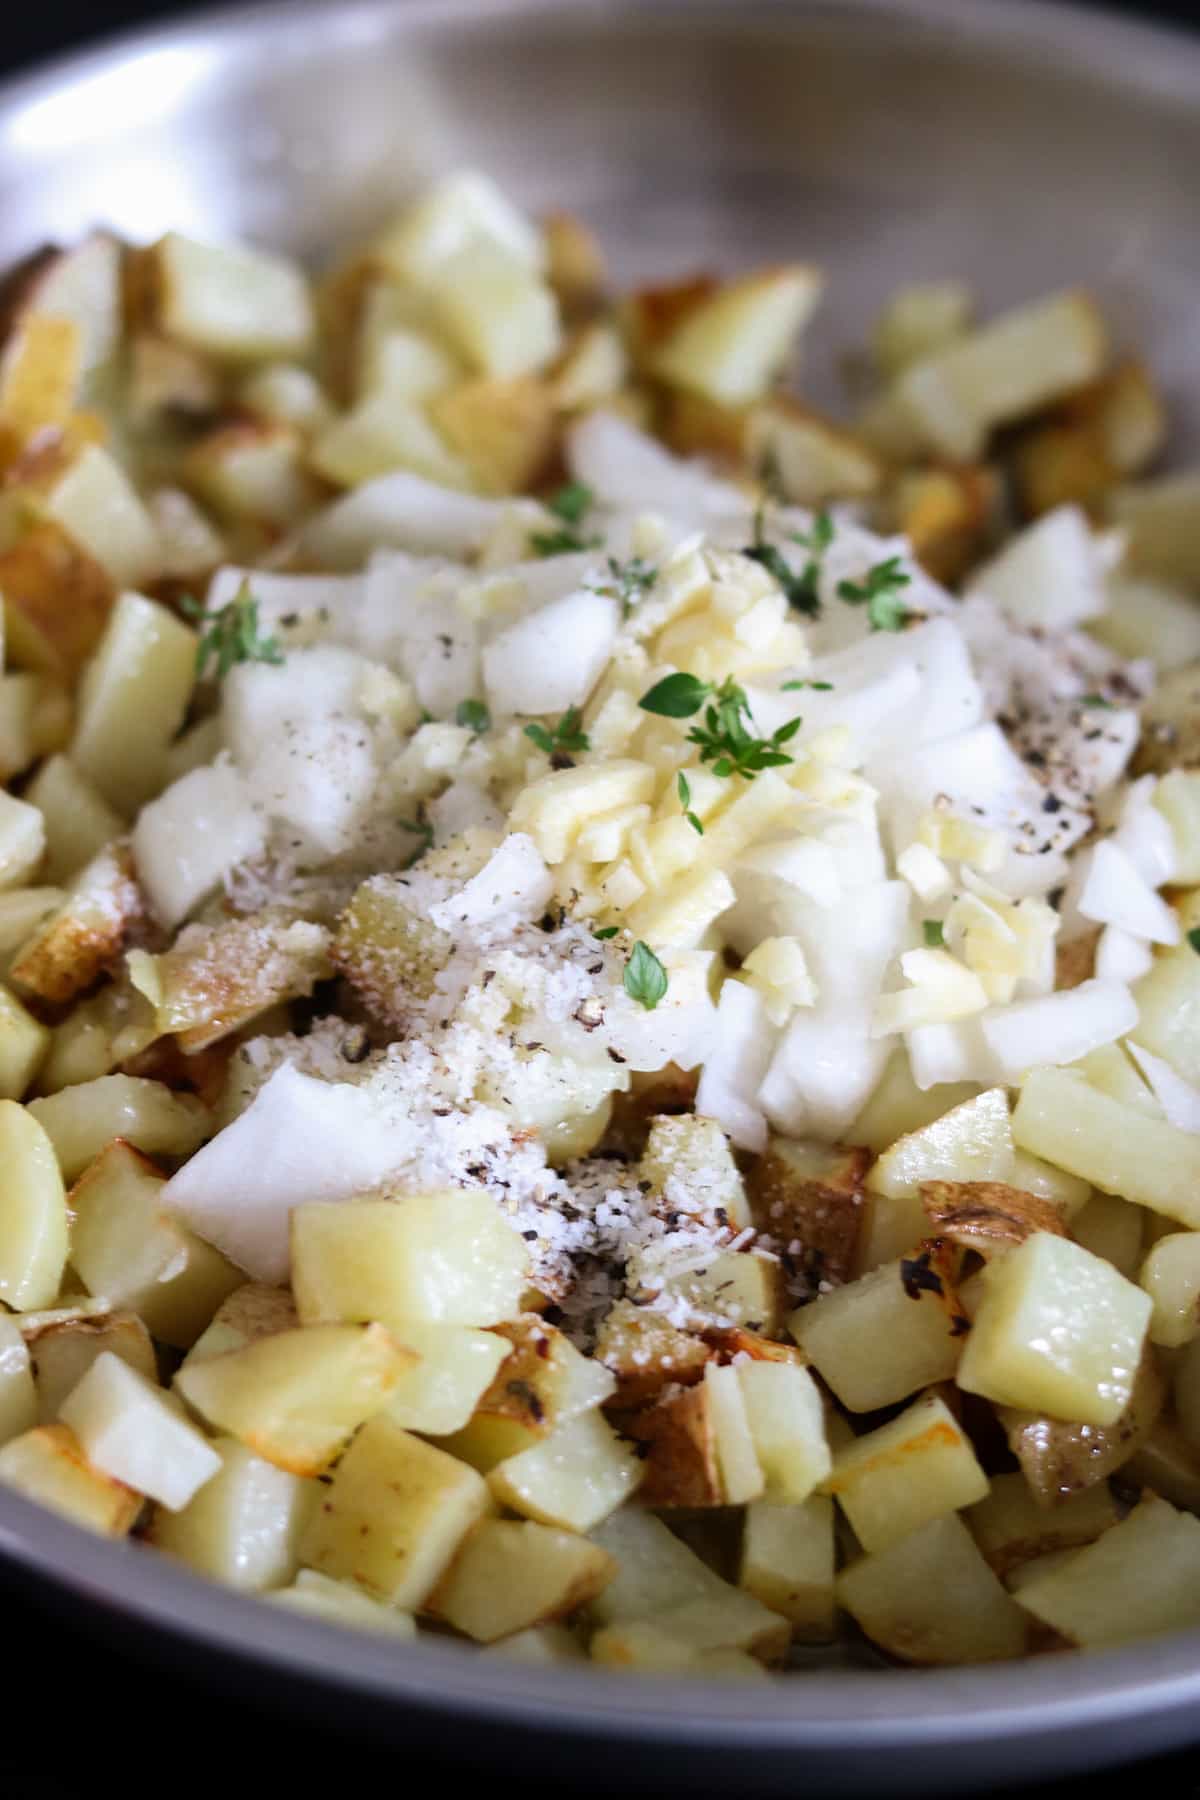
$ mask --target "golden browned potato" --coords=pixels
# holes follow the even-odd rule
[[[963,1182],[935,1181],[921,1183],[921,1200],[936,1235],[984,1255],[1016,1245],[1036,1231],[1046,1231],[1063,1237],[1065,1229],[1059,1208],[1049,1200],[1001,1182]]]
[[[848,1280],[854,1266],[863,1216],[863,1183],[872,1158],[866,1149],[847,1146],[832,1147],[774,1136],[747,1178],[747,1195],[756,1228],[774,1240],[786,1258],[785,1267],[810,1290],[823,1280],[838,1283]]]

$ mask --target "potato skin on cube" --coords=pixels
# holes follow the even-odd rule
[[[341,1461],[301,1544],[301,1562],[317,1571],[356,1583],[360,1588],[395,1607],[410,1610],[425,1604],[470,1529],[494,1508],[485,1482],[475,1470],[379,1415],[365,1424]]]
[[[1031,1411],[1000,1406],[996,1413],[1011,1449],[1040,1504],[1050,1507],[1105,1480],[1123,1466],[1147,1439],[1166,1402],[1166,1387],[1151,1347],[1147,1346],[1137,1373],[1130,1402],[1114,1425],[1103,1427],[1057,1420]]]
[[[1071,1241],[1040,1231],[987,1267],[982,1305],[976,1315],[956,1376],[960,1388],[1004,1404],[1037,1408],[1065,1420],[1099,1426],[1113,1426],[1129,1402],[1152,1311],[1151,1298],[1101,1260]]]

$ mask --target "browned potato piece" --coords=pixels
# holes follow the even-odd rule
[[[1059,1208],[1051,1201],[1000,1182],[963,1182],[929,1181],[920,1184],[922,1203],[936,1233],[967,1249],[979,1251],[983,1255],[1021,1243],[1034,1232],[1045,1231],[1061,1236],[1067,1235]]]
[[[836,499],[862,499],[875,493],[880,487],[883,471],[879,458],[857,435],[786,395],[773,395],[750,409],[743,442],[747,461],[757,474],[771,470],[785,499],[800,505],[817,506]]]
[[[607,282],[607,271],[603,252],[596,238],[583,221],[572,213],[557,211],[545,216],[541,222],[547,262],[546,276],[559,301],[564,318],[570,323],[589,317],[603,304]]]
[[[450,934],[439,929],[407,904],[407,888],[402,880],[385,875],[368,880],[359,887],[339,921],[331,949],[332,965],[347,979],[369,1009],[388,1024],[402,1025],[404,1021],[395,1011],[396,996],[409,992],[423,999],[432,994],[436,975],[448,959],[452,945]]]
[[[132,858],[127,842],[108,846],[83,869],[62,905],[18,952],[9,971],[14,986],[47,1002],[64,1003],[87,990],[121,951],[130,928],[144,917],[143,899],[134,877]]]
[[[1011,1448],[1038,1502],[1049,1507],[1109,1477],[1124,1466],[1148,1438],[1165,1403],[1165,1386],[1152,1351],[1147,1351],[1139,1370],[1130,1405],[1114,1425],[1103,1427],[1066,1423],[1005,1406],[995,1408]]]
[[[247,421],[224,426],[204,437],[188,454],[181,471],[183,484],[223,521],[250,523],[268,537],[297,522],[311,509],[322,492],[304,467],[304,441],[291,427],[271,422]]]
[[[1164,446],[1167,424],[1162,398],[1144,365],[1129,359],[1066,400],[1018,442],[1013,468],[1024,509],[1035,515],[1070,501],[1095,508],[1108,488],[1149,466]]]
[[[637,289],[624,297],[619,310],[634,361],[644,366],[651,358],[655,350],[666,340],[685,317],[715,293],[721,283],[711,275],[699,274],[676,282]]]
[[[1122,1470],[1122,1479],[1146,1487],[1178,1507],[1200,1514],[1200,1455],[1186,1442],[1174,1421],[1160,1416],[1145,1440]]]
[[[583,1356],[563,1333],[533,1313],[492,1328],[513,1346],[477,1403],[470,1423],[444,1441],[447,1449],[484,1471],[533,1446],[566,1420],[611,1398],[615,1379],[603,1363]]]
[[[1095,956],[1100,934],[1099,927],[1055,946],[1055,990],[1071,989],[1092,978],[1095,968]]]
[[[25,1332],[25,1341],[32,1358],[37,1387],[40,1423],[48,1423],[57,1418],[60,1405],[99,1355],[110,1351],[153,1381],[157,1381],[157,1367],[153,1344],[148,1329],[136,1312],[120,1310],[107,1314],[46,1319]]]
[[[15,543],[0,553],[0,593],[3,597],[6,654],[14,663],[72,681],[97,645],[114,600],[113,585],[106,571],[51,521],[38,522]]]
[[[221,405],[222,383],[215,364],[198,352],[147,330],[134,335],[129,346],[129,404],[131,415],[142,424],[153,424],[166,414],[201,419],[214,413]]]
[[[775,1136],[747,1178],[747,1195],[756,1229],[772,1238],[789,1259],[784,1265],[807,1291],[823,1280],[840,1283],[849,1279],[856,1254],[863,1217],[863,1181],[872,1156],[865,1148],[844,1146],[832,1147]]]
[[[155,965],[162,990],[157,1019],[161,1031],[177,1034],[180,1045],[189,1053],[213,1044],[281,1001],[306,996],[330,971],[326,931],[277,908],[214,926],[188,926]]]
[[[690,1112],[698,1086],[698,1071],[685,1072],[673,1063],[651,1074],[635,1074],[627,1091],[614,1094],[612,1114],[604,1142],[604,1148],[618,1150],[635,1157],[642,1154],[650,1127],[656,1117]]]
[[[658,1396],[664,1387],[674,1383],[686,1385],[699,1380],[712,1353],[707,1344],[672,1325],[662,1314],[622,1299],[611,1308],[599,1327],[595,1355],[616,1376],[617,1389],[610,1404],[615,1408],[639,1407]]]
[[[999,501],[1000,483],[995,471],[981,464],[904,471],[897,479],[885,508],[886,524],[909,538],[918,561],[937,580],[951,584],[961,578],[983,550],[991,532]]]
[[[21,319],[9,337],[0,356],[0,428],[19,446],[40,433],[64,428],[73,410],[81,369],[81,335],[73,321],[30,311]]]
[[[466,461],[476,486],[486,494],[524,494],[539,486],[554,452],[556,440],[556,411],[550,387],[538,379],[528,375],[506,380],[482,379],[465,383],[430,401],[429,415],[450,448]]]
[[[651,1507],[713,1507],[725,1503],[708,1387],[702,1383],[663,1396],[655,1404],[624,1422],[624,1432],[644,1448],[644,1478],[638,1495],[642,1503]]]
[[[746,455],[749,408],[725,406],[703,395],[676,388],[664,394],[659,422],[659,434],[676,454],[684,456],[703,455],[739,466]]]

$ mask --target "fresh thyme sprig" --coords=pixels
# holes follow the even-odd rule
[[[762,770],[791,763],[794,758],[782,748],[799,731],[803,718],[796,716],[767,737],[758,736],[746,727],[753,724],[748,698],[742,688],[729,678],[716,687],[684,671],[664,678],[640,698],[641,709],[667,718],[690,718],[704,708],[703,722],[692,727],[687,740],[699,746],[701,763],[711,763],[714,773],[722,778],[737,775],[750,781]]]
[[[911,577],[904,569],[899,556],[893,556],[870,567],[860,584],[846,579],[839,582],[837,591],[840,598],[851,605],[866,604],[871,629],[895,632],[903,629],[910,615],[907,605],[901,597],[901,590],[910,585]]]
[[[594,548],[602,541],[596,536],[584,537],[578,529],[585,515],[595,501],[593,491],[585,483],[573,482],[565,485],[546,501],[547,509],[562,521],[562,528],[552,531],[530,533],[529,546],[538,556],[547,557]]]
[[[401,819],[397,821],[401,828],[417,836],[421,841],[403,866],[405,870],[415,866],[432,846],[434,838],[434,827],[421,814],[412,819]]]
[[[555,725],[548,728],[540,723],[531,723],[525,726],[524,735],[540,750],[552,758],[575,752],[582,752],[590,749],[590,738],[581,728],[581,713],[577,707],[569,707]]]
[[[596,591],[611,596],[621,603],[623,617],[627,619],[635,604],[639,603],[655,584],[658,577],[657,567],[636,556],[623,563],[610,555],[607,559],[609,579],[598,584]]]
[[[186,616],[207,627],[199,639],[196,652],[196,677],[202,679],[210,660],[215,660],[217,680],[223,679],[237,664],[253,661],[276,665],[284,663],[284,655],[274,635],[260,633],[258,614],[259,603],[252,593],[248,579],[243,581],[233,599],[212,613],[190,595],[182,597],[179,604]]]
[[[690,785],[682,769],[677,775],[677,792],[683,811],[684,817],[698,835],[704,836],[704,826],[698,816],[691,808],[691,794]]]
[[[761,506],[755,514],[753,543],[744,548],[742,553],[766,569],[780,585],[790,606],[804,615],[815,618],[821,611],[819,584],[822,560],[834,537],[834,524],[828,512],[822,511],[816,514],[808,533],[792,532],[788,538],[809,551],[808,561],[798,573],[793,570],[780,550],[765,539],[765,511]]]
[[[470,698],[460,702],[456,709],[456,723],[461,727],[467,728],[477,735],[485,734],[491,727],[490,709],[482,699]]]

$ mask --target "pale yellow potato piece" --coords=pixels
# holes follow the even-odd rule
[[[52,1141],[34,1115],[14,1100],[0,1100],[0,1300],[20,1313],[49,1305],[59,1291],[68,1248],[67,1206],[63,1181]]]
[[[184,1360],[185,1366],[241,1347],[259,1338],[295,1328],[299,1323],[292,1295],[289,1290],[248,1282],[239,1285],[222,1301],[205,1330],[192,1346]]]
[[[396,1321],[395,1336],[421,1359],[403,1371],[392,1393],[387,1410],[389,1417],[406,1429],[438,1437],[462,1431],[512,1348],[507,1340],[495,1333],[471,1327],[412,1320]]]
[[[52,1424],[26,1431],[0,1449],[0,1482],[70,1519],[74,1523],[110,1537],[123,1537],[130,1531],[143,1506],[142,1496],[90,1465],[73,1433],[65,1424]]]
[[[259,1457],[234,1438],[219,1438],[213,1445],[222,1467],[180,1512],[157,1511],[150,1529],[149,1541],[197,1571],[243,1591],[261,1591],[282,1586],[296,1577],[300,1539],[323,1496],[322,1486],[281,1469]]]
[[[1107,1192],[1115,1193],[1193,1228],[1200,1229],[1200,1139],[1099,1092],[1067,1070],[1045,1067],[1033,1070],[1024,1083],[1013,1117],[1013,1132],[1018,1144],[1082,1177]]]
[[[182,464],[181,476],[193,493],[223,524],[251,526],[268,539],[280,530],[298,524],[324,494],[305,466],[305,445],[300,433],[287,425],[245,420],[217,428],[193,446]]]
[[[739,1361],[736,1371],[753,1448],[764,1481],[763,1498],[769,1502],[798,1504],[806,1500],[830,1472],[832,1459],[825,1426],[824,1407],[821,1393],[808,1370],[797,1363],[765,1361]]]
[[[603,1549],[576,1534],[533,1522],[484,1519],[473,1529],[426,1605],[433,1614],[475,1641],[488,1644],[516,1632],[566,1616],[593,1599],[614,1576],[616,1561]]]
[[[117,588],[135,588],[160,573],[160,546],[153,520],[130,478],[112,454],[95,443],[87,444],[48,489],[43,502],[44,515],[58,525],[83,552],[102,568]]]
[[[60,1406],[100,1355],[107,1352],[117,1356],[151,1380],[157,1377],[156,1355],[149,1331],[143,1320],[130,1310],[88,1315],[66,1311],[57,1316],[51,1315],[43,1322],[33,1320],[24,1324],[24,1335],[33,1363],[36,1384],[37,1422],[50,1423],[58,1417]]]
[[[221,1467],[219,1454],[196,1427],[188,1421],[176,1399],[112,1352],[102,1352],[60,1407],[60,1418],[75,1434],[92,1465],[173,1511],[183,1508]]]
[[[116,811],[130,816],[164,785],[167,750],[182,723],[195,682],[197,637],[166,608],[136,593],[125,593],[119,598],[80,686],[77,722],[70,750],[72,761]]]
[[[161,1209],[164,1178],[156,1166],[130,1144],[120,1141],[109,1143],[72,1189],[71,1257],[73,1267],[90,1292],[114,1304],[136,1311],[156,1338],[185,1350],[199,1338],[219,1305],[241,1283],[241,1273],[218,1252]]]
[[[651,1244],[647,1252],[635,1251],[627,1263],[626,1282],[631,1299],[639,1306],[654,1303],[664,1297],[682,1302],[696,1319],[729,1327],[743,1326],[768,1335],[777,1331],[782,1320],[785,1295],[781,1263],[749,1251],[718,1250],[706,1257],[702,1267],[675,1271],[663,1267]]]
[[[399,1609],[411,1609],[425,1604],[471,1528],[493,1509],[487,1486],[476,1470],[408,1433],[383,1414],[375,1416],[363,1428],[341,1460],[323,1500],[301,1543],[301,1561],[319,1572],[357,1584],[359,1588]]]
[[[762,1662],[779,1662],[786,1647],[781,1636],[787,1626],[780,1620],[774,1635],[761,1634],[760,1640],[765,1646],[760,1660],[756,1653],[724,1648],[700,1648],[687,1640],[692,1620],[690,1613],[687,1618],[674,1617],[667,1621],[641,1620],[604,1628],[591,1641],[590,1654],[592,1661],[611,1667],[657,1674],[692,1675],[712,1681],[769,1680]],[[703,1631],[708,1609],[700,1623]]]
[[[880,1648],[903,1661],[921,1665],[951,1665],[1014,1658],[1025,1652],[1026,1618],[988,1566],[960,1517],[950,1513],[926,1524],[878,1552],[862,1557],[839,1574],[835,1589],[837,1601]]]
[[[1023,1473],[1002,1473],[991,1478],[988,1494],[965,1511],[964,1519],[990,1566],[1003,1580],[1018,1565],[1046,1554],[1078,1548],[1093,1541],[1118,1521],[1119,1513],[1107,1483],[1102,1481],[1049,1507],[1037,1500]]]
[[[1153,1054],[1162,1056],[1183,1078],[1194,1084],[1200,1083],[1200,960],[1186,939],[1176,947],[1158,950],[1153,967],[1132,988],[1140,1011],[1135,1041]]]
[[[692,1208],[716,1215],[718,1207],[724,1212],[728,1223],[738,1230],[752,1223],[743,1180],[727,1137],[715,1120],[690,1114],[656,1116],[652,1121],[638,1169],[639,1179],[649,1181],[668,1207],[673,1204],[671,1183],[688,1196]]]
[[[398,1197],[395,1201],[362,1201],[350,1205],[314,1202],[297,1207],[291,1214],[292,1284],[302,1321],[377,1321],[390,1325],[414,1318],[445,1324],[487,1326],[517,1315],[527,1279],[528,1252],[520,1236],[504,1218],[491,1196],[479,1190],[450,1189]]]
[[[815,507],[836,499],[858,498],[875,493],[882,483],[882,463],[864,443],[820,415],[806,411],[788,396],[781,396],[756,406],[747,418],[745,436],[747,460],[756,471],[769,467],[777,472],[780,491],[794,504]]]
[[[0,1446],[35,1426],[38,1418],[38,1399],[30,1353],[17,1321],[0,1314]]]
[[[44,852],[45,844],[44,822],[35,807],[6,793],[0,792],[0,887],[14,887],[25,881],[36,870]]]
[[[979,1501],[988,1493],[988,1481],[970,1442],[940,1395],[928,1392],[901,1415],[840,1450],[824,1489],[836,1498],[865,1551],[881,1551],[929,1521]]]
[[[122,818],[64,755],[55,755],[45,761],[25,791],[25,799],[43,814],[46,848],[43,875],[48,882],[61,883],[76,875],[77,871],[125,829]]]
[[[1113,1425],[1129,1402],[1152,1311],[1151,1298],[1096,1256],[1068,1240],[1041,1231],[987,1266],[983,1295],[956,1376],[959,1387],[1003,1404],[1044,1412],[1052,1417],[1098,1426]]]
[[[1139,1282],[1151,1299],[1153,1306],[1149,1329],[1150,1341],[1168,1347],[1178,1347],[1189,1342],[1200,1333],[1200,1232],[1169,1233],[1154,1244],[1141,1267]]]
[[[1177,857],[1175,880],[1191,885],[1200,881],[1200,770],[1176,768],[1161,776],[1153,795],[1153,804],[1170,825]],[[1189,627],[1195,628],[1200,639],[1200,617],[1192,601],[1179,601],[1185,607]],[[1144,654],[1140,651],[1120,650],[1122,655]]]
[[[9,988],[0,986],[0,1099],[19,1100],[26,1093],[46,1054],[51,1040],[50,1031],[29,1013]]]
[[[236,1437],[268,1461],[297,1475],[315,1475],[326,1469],[358,1426],[385,1407],[400,1374],[415,1358],[380,1325],[315,1325],[266,1336],[237,1349],[180,1368],[175,1385],[185,1400],[213,1426]]]
[[[379,1603],[350,1582],[332,1579],[313,1570],[301,1569],[290,1586],[269,1591],[264,1596],[269,1602],[344,1628],[372,1632],[403,1641],[413,1641],[417,1635],[416,1622],[412,1615]]]
[[[905,367],[962,337],[968,329],[973,308],[971,292],[962,282],[948,280],[905,285],[891,294],[872,331],[871,351],[884,376],[897,376]]]
[[[914,1299],[904,1286],[900,1261],[886,1264],[791,1314],[787,1328],[842,1404],[853,1412],[868,1412],[892,1404],[933,1383],[954,1377],[965,1339],[953,1333],[951,1316],[939,1294],[923,1291]]]
[[[1200,473],[1194,467],[1119,488],[1109,496],[1109,511],[1113,522],[1129,533],[1129,558],[1136,570],[1194,591],[1200,584],[1200,531],[1197,527],[1197,507],[1200,502]]]
[[[1190,1513],[1200,1512],[1200,1456],[1174,1421],[1166,1416],[1159,1418],[1151,1431],[1122,1469],[1121,1479],[1151,1492]]]
[[[1003,1089],[994,1088],[959,1105],[885,1149],[867,1175],[867,1186],[874,1192],[897,1200],[918,1196],[921,1182],[933,1180],[1010,1182],[1014,1149],[1007,1098]]]
[[[726,284],[688,309],[654,354],[652,368],[660,378],[729,406],[743,405],[761,398],[781,371],[796,338],[813,313],[824,285],[823,276],[813,267],[797,264],[759,272]]]
[[[892,1052],[871,1098],[846,1134],[847,1143],[864,1146],[878,1156],[901,1139],[918,1132],[963,1103],[977,1097],[980,1091],[977,1083],[946,1083],[924,1091],[916,1087],[906,1050],[899,1049]]]
[[[112,1073],[30,1102],[30,1111],[48,1133],[67,1181],[73,1181],[114,1140],[120,1138],[147,1154],[183,1157],[191,1154],[212,1131],[209,1111],[195,1095],[174,1092],[159,1081]]]
[[[602,1363],[581,1353],[562,1332],[533,1313],[497,1327],[494,1338],[506,1352],[485,1392],[479,1396],[473,1415],[444,1447],[485,1473],[500,1462],[533,1446],[567,1421],[606,1402],[616,1390],[616,1379]]]
[[[619,1438],[599,1413],[592,1410],[568,1421],[536,1446],[495,1466],[487,1481],[496,1499],[516,1512],[545,1524],[588,1533],[637,1489],[644,1471],[632,1445]]]
[[[300,355],[309,347],[315,331],[315,319],[307,281],[300,268],[284,259],[238,245],[212,246],[172,231],[146,253],[150,263],[149,279],[158,323],[167,336],[194,349],[225,360],[238,361]]]
[[[712,1431],[713,1451],[722,1497],[727,1505],[740,1505],[761,1496],[765,1489],[765,1476],[759,1460],[739,1372],[732,1364],[720,1365],[709,1361],[704,1370],[704,1388]]]
[[[481,1653],[535,1667],[561,1666],[565,1664],[576,1664],[588,1660],[582,1644],[572,1628],[559,1622],[547,1625],[531,1627],[500,1640],[484,1649]]]
[[[1089,1648],[1108,1647],[1200,1624],[1200,1520],[1176,1509],[1159,1497],[1148,1496],[1123,1520],[1042,1579],[1024,1584],[1017,1597],[1019,1605],[1076,1645]]]
[[[739,1574],[739,1585],[790,1623],[793,1637],[802,1642],[824,1642],[833,1638],[835,1623],[834,1600],[835,1559],[834,1504],[826,1495],[814,1495],[802,1504],[780,1504],[756,1499],[746,1509]]]

